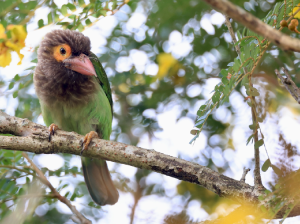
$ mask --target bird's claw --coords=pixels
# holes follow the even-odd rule
[[[92,139],[98,137],[98,134],[94,131],[92,131],[87,134],[85,136],[83,140],[80,144],[81,144],[82,149],[80,153],[80,157],[84,151],[88,149],[88,145],[89,145]]]
[[[52,123],[49,127],[49,139],[48,139],[50,143],[51,139],[51,135],[52,137],[55,133],[57,129],[58,131],[58,126],[56,124]]]

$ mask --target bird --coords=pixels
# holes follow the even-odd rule
[[[38,62],[34,74],[34,84],[37,96],[39,100],[44,121],[49,128],[49,142],[57,129],[68,131],[73,131],[85,136],[82,142],[82,151],[88,150],[88,146],[92,139],[98,137],[102,139],[109,140],[112,129],[112,122],[113,104],[110,83],[103,67],[96,55],[91,52],[91,44],[90,39],[79,32],[68,30],[53,30],[45,35],[44,39],[41,42],[37,54]],[[81,157],[83,174],[87,187],[93,201],[99,205],[113,205],[118,201],[119,195],[118,191],[113,183],[105,160]]]

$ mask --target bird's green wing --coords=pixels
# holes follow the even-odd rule
[[[99,159],[100,160],[82,157],[82,167],[86,184],[91,196],[96,203],[100,205],[111,204],[115,204],[118,200],[119,194],[112,181],[110,175],[107,165],[105,160]],[[98,81],[102,88],[108,100],[111,107],[111,114],[113,104],[109,80],[101,63],[95,54],[91,52],[89,57],[93,65],[96,72]],[[96,113],[99,120],[99,124],[95,125],[97,126],[96,131],[101,130],[101,137],[108,140],[111,132],[111,126],[112,118],[108,119],[101,120],[105,116],[102,116],[105,111],[109,110],[109,106],[102,101],[101,106],[101,110],[97,107],[93,109]],[[101,93],[99,93],[99,99],[103,98],[104,96],[101,97]]]
[[[109,81],[105,71],[101,63],[98,58],[94,53],[90,52],[90,56],[89,57],[95,69],[97,76],[99,80],[99,82],[105,93],[108,99],[111,106],[111,111],[113,111],[112,108],[113,108],[113,104],[111,90]]]

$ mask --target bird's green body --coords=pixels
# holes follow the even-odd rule
[[[97,77],[93,76],[87,76],[82,78],[81,74],[69,75],[71,79],[75,76],[74,83],[67,79],[60,80],[61,76],[67,76],[68,71],[53,79],[51,75],[43,74],[42,70],[45,69],[42,64],[37,67],[34,78],[37,94],[39,98],[44,120],[47,126],[54,123],[61,129],[65,131],[73,131],[83,135],[93,131],[97,132],[100,138],[109,140],[112,128],[112,99],[110,85],[106,74],[98,58],[92,52],[88,52],[88,56],[94,67]],[[82,157],[82,164],[85,181],[91,196],[98,205],[113,204],[118,200],[118,193],[112,182],[105,160],[93,159]],[[67,31],[69,33],[79,35],[77,32]],[[57,89],[52,85],[57,85]],[[44,55],[41,51],[40,55]],[[51,86],[50,82],[54,82]]]
[[[42,99],[40,101],[42,112],[43,117],[46,125],[48,126],[54,122],[60,129],[67,131],[73,131],[78,133],[84,135],[91,131],[95,131],[99,134],[100,138],[108,140],[110,136],[111,132],[112,114],[112,105],[111,94],[108,80],[106,75],[97,57],[93,54],[92,60],[91,60],[95,68],[98,77],[91,77],[96,85],[95,89],[93,94],[90,94],[89,100],[79,103],[68,102],[62,101],[58,101],[49,105],[45,104]],[[106,92],[103,90],[106,89]],[[103,85],[104,87],[100,86]]]

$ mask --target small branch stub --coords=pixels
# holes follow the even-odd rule
[[[300,90],[297,86],[293,81],[287,70],[283,67],[282,69],[285,74],[286,78],[285,76],[284,78],[276,68],[275,73],[277,76],[281,81],[281,82],[285,87],[294,99],[300,104]]]
[[[240,181],[245,182],[245,180],[247,173],[251,170],[248,168],[247,170],[244,166],[243,171],[243,173],[241,178]]]

